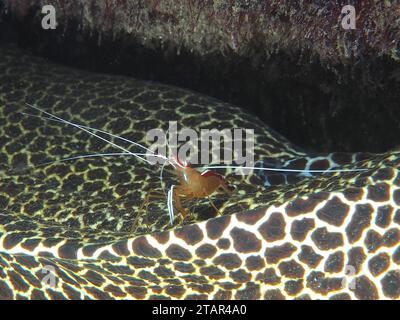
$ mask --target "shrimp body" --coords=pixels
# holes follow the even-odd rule
[[[208,170],[202,173],[188,165],[182,165],[176,168],[176,173],[178,177],[180,184],[173,189],[173,197],[176,209],[185,217],[189,214],[188,210],[183,207],[181,203],[181,198],[190,199],[199,199],[208,197],[218,190],[221,189],[230,195],[231,192],[228,185],[223,176],[212,171]]]

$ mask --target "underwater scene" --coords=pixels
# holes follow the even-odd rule
[[[400,300],[400,2],[392,1],[182,0],[82,1],[1,0],[0,5],[0,300],[79,300],[83,299],[174,300]],[[151,314],[180,316],[196,314],[246,314],[246,304],[237,303],[196,310],[156,304]]]

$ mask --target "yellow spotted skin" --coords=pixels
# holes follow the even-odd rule
[[[145,213],[139,209],[146,196],[154,190],[160,191],[159,166],[150,166],[131,157],[97,157],[40,165],[46,162],[67,157],[93,153],[119,152],[115,148],[82,131],[55,121],[25,115],[20,112],[44,115],[26,107],[26,101],[69,121],[101,129],[146,145],[146,131],[155,128],[168,129],[168,121],[177,121],[179,126],[198,130],[206,128],[251,128],[255,130],[255,153],[257,159],[265,157],[280,159],[306,156],[299,149],[244,110],[188,90],[117,76],[95,74],[63,67],[24,54],[14,47],[1,47],[0,55],[0,299],[147,299],[151,298],[196,299],[400,299],[400,195],[399,152],[371,155],[368,159],[350,162],[351,166],[370,170],[363,172],[330,174],[266,188],[255,174],[243,177],[222,171],[235,188],[233,196],[213,194],[213,200],[223,214],[218,217],[206,199],[185,204],[193,213],[190,219],[169,224],[166,199],[152,199]],[[177,183],[175,174],[165,173],[165,184]],[[114,137],[113,142],[132,148]]]

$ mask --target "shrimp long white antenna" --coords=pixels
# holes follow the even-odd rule
[[[32,167],[40,167],[49,165],[55,163],[68,161],[72,160],[76,160],[82,158],[102,157],[107,156],[131,156],[131,154],[127,153],[123,152],[125,153],[103,153],[89,154],[76,156],[58,159],[50,161],[43,162],[36,165]],[[17,172],[21,169],[14,169],[10,171],[8,172]],[[23,169],[28,169],[32,166],[28,166]],[[138,154],[136,155],[140,155],[142,154]]]
[[[161,186],[164,194],[166,194],[165,189],[163,183],[163,174],[165,166],[167,162],[164,162],[161,168],[160,174],[159,177]],[[180,167],[183,168],[182,164],[175,158],[173,158],[174,162],[174,164],[168,157],[167,160],[176,170],[176,168],[175,164]],[[169,153],[173,154],[172,150],[168,142],[169,128],[168,128],[165,135],[166,139],[166,144],[168,148]],[[173,211],[172,212],[172,217],[173,215]],[[169,196],[169,191],[168,194]],[[173,210],[173,206],[172,209]]]
[[[46,162],[40,163],[36,166],[45,166],[53,163],[62,162],[73,160],[77,160],[83,158],[108,157],[106,156],[132,156],[132,154],[130,153],[124,152],[121,152],[117,153],[98,153],[82,155],[64,158],[54,160]],[[137,156],[145,156],[148,154],[142,153],[133,153]],[[155,154],[154,157],[161,157],[162,159],[162,156]]]
[[[50,113],[36,106],[26,103],[26,105],[53,118],[58,120],[59,121],[77,128],[103,141],[108,143],[113,146],[125,152],[130,154],[130,155],[140,159],[148,163],[148,164],[152,164],[150,161],[140,156],[139,156],[125,148],[118,145],[90,131],[90,130],[79,125],[61,118]]]
[[[151,154],[156,155],[152,150],[136,142],[126,138],[110,133],[106,131],[88,126],[77,124],[75,124],[81,128],[83,128],[104,134],[121,140],[137,146],[147,151],[153,153]],[[32,117],[35,117],[48,120],[51,121],[60,122],[58,123],[66,124],[65,122],[51,117],[47,117],[28,113],[22,112],[20,112],[21,114]],[[166,157],[162,157],[165,158],[166,160]]]
[[[325,173],[346,172],[361,172],[370,170],[368,169],[344,169],[312,170],[293,169],[277,168],[266,168],[262,167],[240,166],[233,166],[227,165],[221,166],[215,165],[217,166],[208,166],[201,168],[205,170],[212,169],[239,169],[252,170],[267,171],[284,172],[309,173]]]

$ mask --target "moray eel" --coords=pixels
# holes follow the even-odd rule
[[[312,158],[245,110],[188,90],[120,76],[96,74],[64,67],[25,54],[12,46],[0,48],[0,299],[157,299],[400,299],[400,195],[399,152],[393,151],[382,154],[331,154]],[[367,171],[298,176],[294,181],[284,174],[237,176],[228,171],[222,172],[231,182],[235,190],[230,197],[215,193],[213,200],[221,212],[217,215],[206,199],[190,203],[193,213],[190,219],[169,224],[166,199],[152,199],[145,213],[140,208],[147,194],[160,188],[159,169],[130,157],[98,157],[59,162],[53,160],[87,154],[117,152],[112,146],[78,129],[43,117],[27,108],[26,103],[34,104],[69,121],[101,129],[146,145],[145,132],[154,128],[166,129],[169,121],[177,121],[180,126],[199,130],[203,128],[251,128],[255,130],[255,156],[265,164],[273,162],[281,167],[325,168],[330,167],[363,168]],[[165,184],[176,182],[174,174],[165,173]],[[128,148],[133,147],[116,139],[111,140]]]

